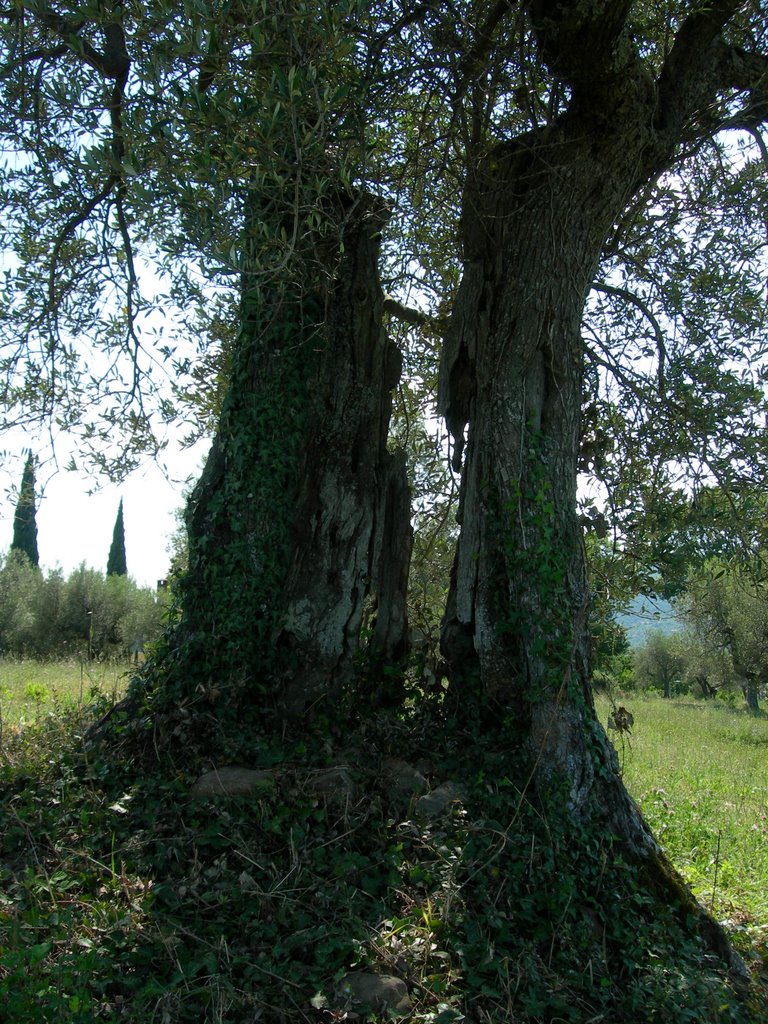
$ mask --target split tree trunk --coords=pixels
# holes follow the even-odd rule
[[[367,198],[339,204],[337,249],[324,240],[285,276],[292,285],[266,295],[257,275],[243,277],[242,326],[216,440],[188,508],[189,571],[182,590],[183,616],[175,642],[183,662],[184,686],[230,706],[258,706],[294,716],[339,691],[355,677],[362,653],[393,665],[404,657],[407,633],[406,588],[411,542],[410,507],[404,455],[386,448],[393,390],[400,379],[400,353],[384,332],[377,262],[384,211]]]
[[[527,738],[539,782],[567,781],[572,809],[587,808],[597,781],[596,761],[609,758],[607,741],[595,717],[590,686],[589,598],[582,539],[576,511],[576,484],[583,382],[583,359],[580,325],[583,307],[608,230],[625,203],[632,183],[605,179],[608,168],[577,142],[568,145],[559,127],[539,141],[527,139],[492,152],[468,185],[465,200],[465,271],[452,320],[441,375],[442,407],[459,447],[465,423],[468,431],[460,510],[461,529],[443,629],[443,651],[456,683],[505,708],[518,734]],[[613,822],[633,843],[647,840],[618,782]]]
[[[519,786],[532,784],[560,815],[620,840],[624,855],[637,863],[652,889],[697,918],[708,941],[730,964],[736,964],[722,930],[701,911],[663,855],[621,781],[615,752],[596,717],[590,684],[589,594],[582,539],[576,513],[576,485],[584,379],[581,316],[605,241],[637,189],[659,172],[672,153],[671,137],[654,130],[654,91],[639,63],[596,85],[587,105],[576,102],[557,124],[491,149],[479,158],[466,184],[463,215],[465,269],[451,321],[442,364],[440,404],[460,455],[467,429],[461,489],[460,532],[442,634],[442,645],[457,701],[475,699],[495,709],[491,721],[504,721],[506,739],[517,752],[526,751]]]

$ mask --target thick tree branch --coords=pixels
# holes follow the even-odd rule
[[[679,134],[683,125],[696,111],[706,106],[719,82],[719,71],[726,48],[722,38],[722,31],[741,5],[740,0],[711,0],[706,4],[699,5],[685,20],[678,31],[675,41],[665,61],[658,79],[657,92],[657,109],[655,123],[658,130]]]
[[[768,120],[768,55],[747,52],[737,47],[728,47],[724,54],[721,63],[720,72],[721,86],[748,93],[748,100],[737,113],[731,115],[724,123],[723,127],[739,128],[752,132]]]
[[[530,17],[544,59],[552,72],[573,86],[595,84],[607,74],[613,75],[627,61],[628,55],[634,51],[620,45],[631,6],[631,0],[531,0],[528,5]]]
[[[39,24],[55,35],[76,55],[106,78],[117,79],[127,75],[130,65],[123,28],[119,22],[113,22],[103,25],[104,49],[101,53],[80,35],[86,20],[69,20],[52,9],[37,4],[26,6]]]
[[[417,309],[407,306],[391,296],[385,296],[383,307],[384,313],[412,326],[429,328],[435,332],[442,335],[445,329],[445,323],[442,319],[433,317]]]
[[[52,48],[38,48],[28,52],[21,57],[6,64],[4,68],[0,71],[0,81],[4,81],[10,78],[14,72],[31,63],[38,61],[46,63],[56,60],[65,55],[69,50],[67,46],[63,44]]]

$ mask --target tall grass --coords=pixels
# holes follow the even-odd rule
[[[611,735],[617,748],[625,782],[671,860],[684,875],[701,901],[719,918],[749,931],[754,938],[768,937],[768,718],[757,718],[718,704],[631,696],[622,701],[635,717],[631,736]],[[607,701],[598,701],[598,712],[604,723],[610,711]]]
[[[80,660],[47,662],[24,660],[2,659],[0,663],[0,719],[4,728],[14,731],[35,721],[59,707],[83,706],[97,694],[115,696],[124,690],[130,670],[129,664],[115,662],[89,662]]]

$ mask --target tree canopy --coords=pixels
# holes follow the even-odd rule
[[[583,67],[571,66],[580,4],[567,4],[556,18],[546,4],[415,6],[342,4],[313,12],[296,2],[264,10],[243,4],[195,5],[161,2],[148,5],[7,5],[2,18],[2,122],[7,283],[3,294],[3,402],[8,424],[43,420],[81,433],[82,456],[120,473],[163,442],[165,420],[186,415],[192,434],[210,428],[211,389],[226,371],[226,350],[243,253],[240,241],[247,195],[267,210],[287,188],[293,222],[256,240],[261,274],[277,272],[304,229],[322,214],[323,195],[334,181],[364,183],[393,202],[393,215],[385,229],[384,279],[404,300],[412,295],[438,326],[453,302],[461,269],[457,240],[460,189],[473,154],[504,139],[552,131],[604,55],[597,47]],[[680,486],[733,485],[762,465],[764,278],[760,262],[766,217],[762,167],[763,33],[759,5],[721,2],[708,15],[675,4],[659,12],[646,4],[604,5],[618,65],[630,56],[648,83],[658,79],[662,118],[677,114],[684,88],[700,88],[701,100],[682,125],[674,150],[632,193],[605,244],[583,323],[589,385],[584,408],[583,468],[607,488],[611,523],[621,537],[651,533]],[[436,336],[415,327],[405,337],[410,385],[435,387]],[[285,133],[283,114],[296,126],[309,92],[315,109],[301,139]],[[303,167],[298,190],[285,171],[299,149]],[[706,67],[691,64],[682,86],[684,55],[707,51]]]
[[[725,656],[731,664],[733,674],[739,682],[751,711],[759,712],[758,694],[768,675],[768,663],[765,652],[765,642],[768,635],[768,609],[764,581],[757,577],[753,566],[712,558],[699,569],[691,572],[687,590],[682,600],[683,611],[692,632],[714,664]]]

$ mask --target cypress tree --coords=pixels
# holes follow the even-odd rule
[[[108,576],[113,574],[127,576],[127,565],[125,545],[125,537],[123,513],[123,502],[121,498],[119,505],[113,533],[113,538],[109,553],[106,572]]]
[[[34,460],[31,451],[27,458],[22,478],[19,496],[14,516],[13,539],[10,549],[23,552],[35,567],[39,567],[39,556],[37,542],[36,507],[35,494]]]

